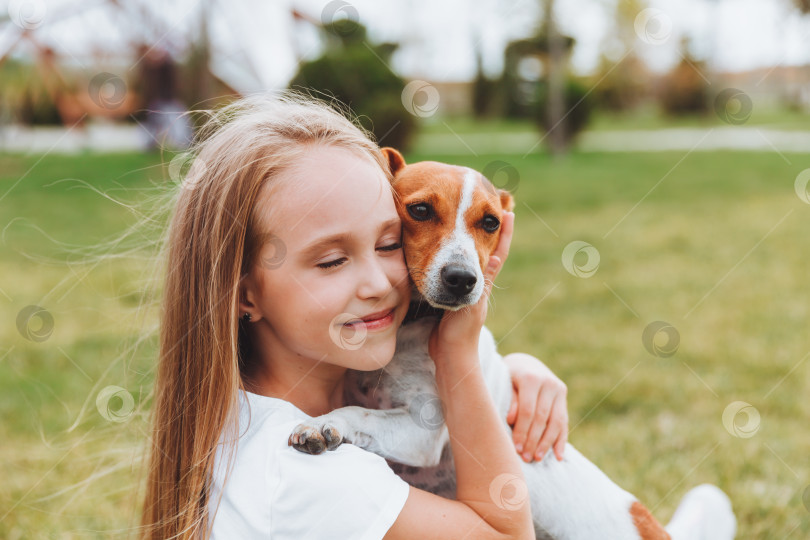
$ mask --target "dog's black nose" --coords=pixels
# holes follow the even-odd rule
[[[443,284],[449,292],[457,297],[463,296],[467,294],[472,290],[476,283],[477,279],[474,273],[458,265],[447,265],[441,271],[441,279]]]

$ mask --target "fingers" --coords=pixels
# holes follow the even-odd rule
[[[508,255],[514,228],[514,219],[515,215],[511,211],[503,214],[498,245],[492,254],[484,274],[485,280],[491,282],[496,277]]]
[[[541,460],[543,459],[551,446],[554,445],[555,449],[555,454],[558,460],[562,459],[561,454],[561,449],[558,445],[564,433],[567,437],[567,421],[559,412],[556,402],[552,407],[551,414],[544,433],[538,444],[536,454],[536,459]],[[565,446],[563,441],[562,447]]]
[[[503,216],[499,239],[499,243],[492,255],[499,257],[501,261],[505,260],[508,254],[514,230],[514,224],[515,214],[512,212],[506,212]]]
[[[568,420],[566,415],[564,422],[564,426],[559,436],[554,444],[553,448],[555,453],[556,458],[560,461],[564,458],[564,450],[567,442],[568,434]]]
[[[515,423],[518,407],[517,394],[513,386],[511,405],[509,409],[507,415],[506,421],[511,427]]]
[[[518,409],[517,420],[513,430],[513,439],[518,453],[522,454],[527,450],[526,445],[529,429],[534,419],[540,388],[539,384],[533,387],[524,382],[518,395]]]
[[[560,380],[560,388],[552,410],[552,422],[557,421],[560,425],[560,432],[553,444],[555,454],[558,460],[562,460],[565,446],[568,439],[569,424],[567,402],[567,388]]]
[[[541,460],[544,456],[554,439],[548,441],[547,439],[550,435],[549,431],[553,431],[553,426],[549,424],[549,418],[552,410],[555,394],[548,389],[544,389],[545,391],[539,397],[538,402],[526,442],[523,456],[525,461],[529,462],[533,459]]]

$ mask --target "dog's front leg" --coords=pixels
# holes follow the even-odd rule
[[[439,407],[433,408],[438,402],[434,403],[415,403],[411,407],[385,410],[376,410],[353,406],[337,409],[325,415],[313,418],[296,426],[287,443],[300,451],[312,454],[321,454],[325,449],[332,450],[344,442],[350,443],[390,460],[416,467],[431,467],[439,464],[443,448],[447,442],[449,436]]]

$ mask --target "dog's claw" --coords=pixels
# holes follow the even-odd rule
[[[343,438],[336,428],[327,424],[323,427],[322,431],[328,450],[333,450],[342,444]]]
[[[340,446],[343,442],[343,437],[335,427],[325,423],[320,430],[312,425],[303,424],[299,424],[294,430],[288,439],[288,445],[299,451],[315,455],[321,454],[326,450],[333,450]]]

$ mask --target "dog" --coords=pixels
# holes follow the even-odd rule
[[[430,161],[408,164],[396,149],[383,148],[393,176],[393,186],[402,223],[404,254],[414,286],[411,308],[398,332],[395,356],[385,368],[371,372],[348,370],[344,398],[349,405],[296,426],[287,443],[299,451],[316,454],[348,442],[384,457],[393,470],[410,485],[455,500],[456,482],[448,430],[444,422],[435,381],[435,366],[428,353],[428,338],[444,310],[457,310],[476,303],[484,291],[483,269],[498,243],[500,223],[504,213],[514,208],[513,195],[497,188],[487,179],[472,169]],[[539,462],[521,464],[528,491],[537,539],[562,540],[687,540],[725,540],[734,538],[737,524],[727,495],[708,483],[690,491],[665,529],[636,497],[619,487],[569,443],[560,462],[550,451]],[[513,392],[510,375],[497,350],[492,333],[484,326],[479,339],[479,357],[487,385],[500,416],[505,421]]]

